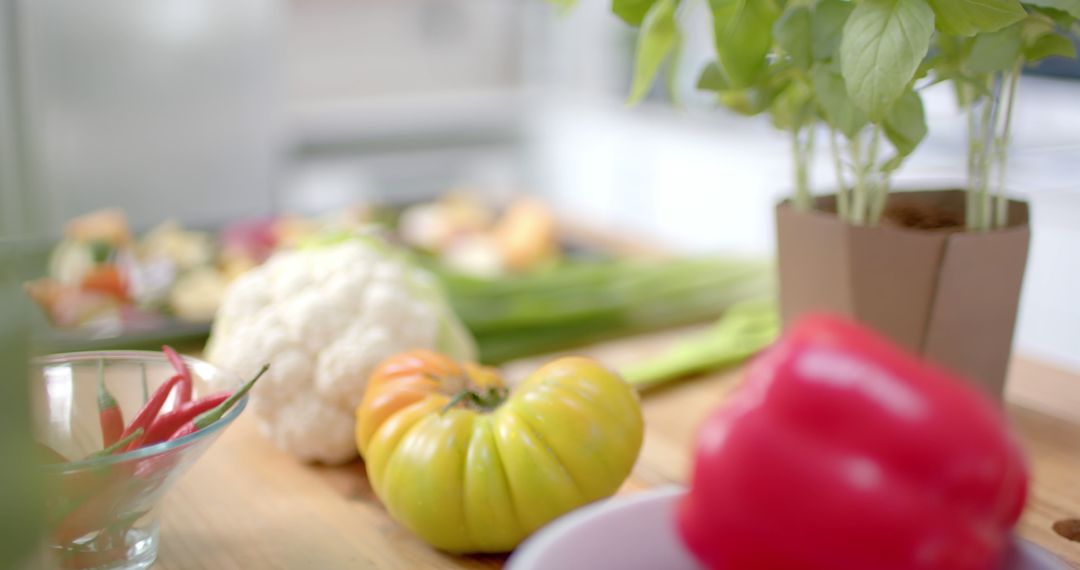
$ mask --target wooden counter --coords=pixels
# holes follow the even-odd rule
[[[155,568],[166,570],[234,570],[374,568],[499,568],[504,557],[452,557],[433,551],[390,519],[370,490],[359,462],[340,468],[303,466],[280,452],[259,435],[250,414],[242,416],[176,486],[164,502],[160,554]],[[1050,414],[1080,413],[1080,407],[1069,407],[1080,384],[1080,377],[1022,360],[1015,365],[1011,379],[1009,414],[1024,440],[1033,465],[1034,485],[1019,533],[1080,568],[1080,543],[1067,541],[1050,528],[1056,520],[1080,517],[1080,424]],[[688,472],[690,443],[697,423],[722,400],[733,385],[737,373],[732,371],[674,384],[642,395],[647,429],[643,451],[623,494],[663,484],[684,482]],[[613,366],[662,348],[672,337],[670,333],[604,345],[577,352],[594,355]]]

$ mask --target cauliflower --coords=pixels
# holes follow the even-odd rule
[[[399,352],[415,348],[435,349],[460,358],[473,358],[475,350],[473,341],[449,308],[434,277],[411,264],[391,247],[375,240],[353,239],[336,244],[278,252],[262,265],[243,274],[227,289],[213,327],[206,353],[210,362],[247,378],[267,361],[272,366],[252,392],[250,401],[263,433],[278,447],[306,461],[340,464],[358,455],[354,437],[354,411],[362,399],[368,377],[380,361]]]

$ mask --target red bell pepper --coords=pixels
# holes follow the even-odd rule
[[[793,570],[985,570],[996,568],[1025,502],[1028,474],[1025,461],[998,408],[968,382],[902,351],[872,331],[838,318],[818,314],[802,320],[748,368],[743,385],[702,425],[697,439],[691,489],[678,507],[678,529],[686,544],[702,563],[716,569]]]

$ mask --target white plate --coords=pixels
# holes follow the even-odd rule
[[[680,487],[668,487],[597,503],[570,513],[549,524],[519,547],[508,561],[507,570],[700,570],[700,566],[683,546],[675,531],[675,505],[686,490]],[[1025,541],[1016,539],[1009,561],[1003,570],[1069,570],[1067,566],[1045,551]]]

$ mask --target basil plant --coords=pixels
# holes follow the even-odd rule
[[[697,87],[715,93],[720,104],[745,115],[767,114],[774,125],[790,134],[794,164],[793,207],[806,210],[813,206],[808,170],[817,147],[827,147],[836,178],[836,213],[853,224],[875,224],[882,218],[892,175],[928,134],[921,89],[941,81],[953,81],[962,105],[972,118],[968,220],[976,229],[990,228],[989,196],[986,170],[1007,145],[1009,118],[1018,70],[1025,64],[1051,55],[1075,55],[1067,34],[1080,14],[1079,0],[708,0],[715,41],[715,60],[702,70]],[[681,0],[612,0],[612,11],[629,25],[639,28],[631,103],[644,97],[666,61],[677,57],[681,36],[679,17]],[[1004,211],[1004,196],[997,189],[998,210]],[[994,136],[984,132],[1001,123]],[[973,213],[980,202],[982,216]],[[1000,72],[1013,72],[1003,81]]]

